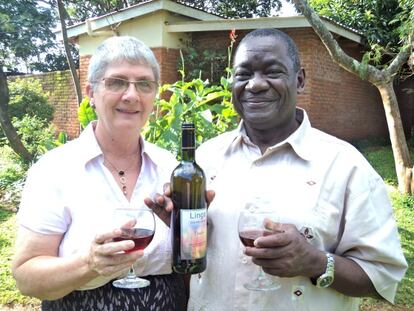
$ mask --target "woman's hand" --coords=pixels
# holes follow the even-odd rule
[[[152,209],[155,214],[169,227],[171,218],[171,213],[173,209],[173,203],[171,199],[171,190],[170,183],[166,183],[164,186],[164,195],[156,194],[153,199],[151,198],[144,198],[144,202],[148,207]],[[214,199],[215,193],[213,190],[206,190],[206,198],[207,206],[209,206]]]
[[[108,277],[117,275],[126,270],[139,258],[144,254],[143,250],[134,251],[129,253],[124,253],[134,247],[134,242],[131,240],[127,240],[116,242],[112,239],[122,236],[122,232],[121,229],[116,229],[111,232],[96,235],[94,240],[91,245],[90,250],[86,258],[89,268],[97,274],[95,275],[100,275]]]

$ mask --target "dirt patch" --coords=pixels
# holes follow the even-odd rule
[[[365,303],[361,306],[360,310],[363,311],[414,311],[414,308],[405,306],[397,305],[390,305],[392,304],[378,302],[378,303],[371,304],[367,304]]]

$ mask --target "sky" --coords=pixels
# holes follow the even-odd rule
[[[282,3],[282,7],[280,13],[279,11],[279,16],[295,16],[299,15],[295,10],[294,5],[291,3],[285,0],[282,0],[281,3]]]

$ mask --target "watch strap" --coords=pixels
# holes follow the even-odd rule
[[[311,277],[310,280],[313,285],[320,287],[327,287],[333,282],[334,270],[334,259],[333,255],[327,252],[325,254],[327,259],[327,263],[325,271],[323,274],[317,277]],[[329,284],[323,286],[319,286],[318,281],[318,280],[321,281],[320,279],[324,278],[329,275],[330,276],[332,280],[331,281]]]

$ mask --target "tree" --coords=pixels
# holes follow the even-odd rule
[[[182,1],[189,5],[193,5],[195,6],[229,18],[240,18],[263,17],[271,16],[273,12],[279,11],[281,7],[281,1],[279,0],[220,0],[211,0],[209,1]]]
[[[30,67],[29,63],[33,60],[39,58],[39,54],[44,53],[53,45],[50,39],[54,37],[51,31],[53,24],[51,13],[46,9],[37,6],[36,1],[11,0],[0,2],[0,124],[13,150],[25,161],[31,161],[33,157],[24,146],[11,122],[8,112],[9,93],[7,83],[7,78],[3,70],[3,67],[12,71],[16,69],[22,62],[26,64]],[[38,41],[42,43],[37,45]]]
[[[55,36],[52,30],[55,24],[51,9],[45,6],[39,6],[38,1],[24,0],[9,0],[0,2],[0,63],[6,68],[8,72],[16,72],[21,71],[21,66],[25,65],[28,71],[38,70],[40,66],[44,70],[49,70],[64,69],[60,66],[64,65],[61,57],[62,52],[55,40]],[[45,60],[49,61],[53,64],[52,68],[48,68]]]
[[[381,69],[369,63],[369,59],[364,59],[360,62],[346,54],[340,47],[320,18],[309,5],[306,0],[293,0],[298,9],[302,12],[324,44],[328,50],[333,60],[344,69],[358,76],[376,86],[380,93],[383,102],[394,158],[398,182],[398,188],[402,193],[411,194],[414,192],[414,180],[412,164],[407,144],[404,133],[398,104],[393,86],[394,80],[402,66],[407,62],[412,50],[412,43],[414,40],[414,28],[413,21],[414,14],[412,10],[412,0],[400,0],[400,4],[401,11],[397,13],[398,17],[406,16],[407,17],[397,30],[401,37],[398,54],[392,60],[389,64]]]
[[[221,15],[230,18],[261,17],[271,16],[275,12],[279,10],[281,6],[281,0],[210,0],[206,1],[202,0],[182,0],[180,2],[192,7],[195,7],[212,13]],[[62,0],[71,18],[69,24],[83,21],[89,18],[106,14],[109,12],[117,11],[139,3],[146,2],[146,0],[110,0],[106,1],[94,0],[85,1],[73,0]],[[58,0],[53,0],[54,2]]]
[[[67,13],[63,4],[61,0],[57,0],[57,3],[62,34],[65,51],[67,60],[71,73],[73,83],[76,91],[78,104],[80,104],[82,100],[82,93],[80,84],[80,80],[76,71],[75,63],[74,63],[73,59],[68,40],[65,21],[65,17]]]
[[[25,147],[21,141],[16,131],[11,122],[8,111],[9,93],[7,85],[7,79],[3,71],[3,67],[0,63],[0,123],[3,130],[9,142],[11,147],[24,161],[29,162],[31,161],[33,157]]]

